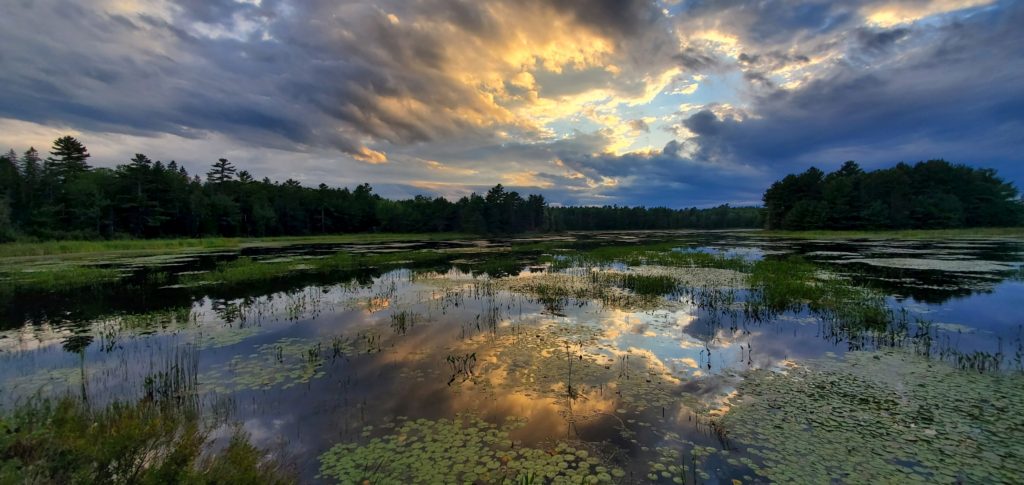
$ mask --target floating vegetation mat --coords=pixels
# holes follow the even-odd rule
[[[678,285],[695,288],[736,289],[748,288],[747,275],[739,271],[709,267],[680,267],[658,266],[640,266],[621,273],[643,276],[662,276],[672,278]]]
[[[597,300],[607,305],[624,308],[654,307],[661,299],[652,295],[641,295],[613,285],[589,275],[576,275],[561,273],[539,273],[516,278],[502,278],[495,283],[498,288],[514,292],[527,294],[547,302],[555,302],[569,299],[582,300]]]
[[[236,356],[225,364],[215,366],[208,372],[200,376],[200,382],[209,389],[221,393],[225,393],[249,389],[260,389],[265,390],[280,386],[286,389],[324,376],[323,366],[325,353],[331,353],[326,357],[351,353],[353,348],[350,341],[336,338],[332,345],[326,347],[321,343],[313,340],[294,338],[283,338],[274,343],[261,345],[256,348],[256,353]]]
[[[622,469],[610,466],[592,451],[576,443],[559,442],[548,449],[519,446],[509,435],[526,424],[524,418],[508,417],[501,427],[471,415],[459,415],[451,420],[401,420],[381,426],[390,430],[390,434],[373,438],[366,444],[352,443],[338,444],[321,456],[321,478],[329,478],[341,483],[453,483],[555,483],[613,483],[626,476]],[[373,434],[369,426],[364,434]]]
[[[745,443],[764,463],[754,471],[770,480],[783,483],[908,483],[1024,483],[1024,376],[967,372],[901,352],[849,352],[843,360],[815,360],[799,366],[793,365],[784,373],[755,370],[740,384],[738,400],[721,421],[730,438]]]

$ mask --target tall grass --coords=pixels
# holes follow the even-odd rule
[[[51,398],[38,395],[0,413],[0,484],[28,483],[81,484],[154,484],[175,483],[204,484],[295,483],[295,476],[282,462],[268,458],[268,453],[254,446],[245,433],[237,429],[226,444],[216,442],[211,436],[223,422],[219,419],[203,419],[198,396],[198,350],[190,345],[174,348],[143,381],[141,400],[115,401],[101,407],[93,406],[85,395],[78,397],[67,395]]]
[[[295,479],[285,466],[267,458],[266,453],[250,443],[247,435],[238,430],[222,450],[213,453],[209,430],[204,427],[194,412],[176,410],[145,401],[134,403],[114,403],[100,410],[94,410],[81,400],[70,397],[29,402],[0,417],[0,483],[83,483],[138,484],[186,483],[195,484],[294,484]]]
[[[836,325],[837,330],[848,336],[854,336],[864,331],[885,331],[893,321],[894,316],[882,295],[869,289],[853,285],[848,281],[832,277],[821,277],[817,266],[797,256],[781,260],[765,260],[754,263],[749,280],[752,288],[751,294],[746,304],[747,316],[757,319],[766,319],[784,312],[798,312],[806,308],[828,322]]]

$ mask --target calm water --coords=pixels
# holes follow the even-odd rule
[[[301,246],[93,263],[121,268],[130,275],[122,283],[68,295],[46,295],[9,302],[0,317],[0,401],[7,407],[31,395],[71,392],[98,404],[115,399],[137,399],[146,387],[146,376],[185,356],[196,361],[202,401],[210,412],[224,412],[247,429],[257,444],[281,450],[297,463],[305,480],[317,481],[318,457],[336,443],[369,441],[397,418],[449,418],[468,411],[496,424],[509,416],[527,418],[526,426],[512,433],[525,446],[546,447],[559,440],[580,441],[628,471],[625,481],[647,481],[648,465],[664,448],[698,445],[719,448],[736,446],[721,440],[699,415],[719,408],[747,368],[777,368],[785,361],[842,353],[866,344],[835,337],[808,311],[784,313],[767,321],[750,321],[741,312],[704,309],[688,294],[669,293],[661,305],[626,309],[592,300],[545,301],[519,291],[510,281],[548,271],[533,255],[505,258],[499,266],[493,253],[465,253],[446,265],[352,272],[328,277],[295,274],[258,285],[180,287],[174,274],[208,270],[241,254],[264,260],[313,257],[341,250],[390,251],[429,248],[450,250],[501,248],[500,240],[436,244],[411,243],[368,246]],[[672,239],[681,251],[697,251],[756,260],[802,255],[824,269],[885,294],[892,309],[931,322],[938,343],[961,350],[1011,353],[1020,345],[1024,288],[1021,277],[1024,242],[1005,239],[965,239],[953,241],[789,241],[741,233],[590,234],[577,236],[576,247]],[[747,474],[741,467],[713,457],[702,466],[712,484]]]

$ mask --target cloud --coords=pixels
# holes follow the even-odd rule
[[[382,164],[388,162],[386,155],[382,152],[376,151],[362,146],[357,152],[352,155],[354,159],[371,164]]]
[[[706,110],[691,115],[682,123],[696,135],[697,158],[709,160],[740,160],[750,163],[779,166],[783,171],[804,167],[808,164],[837,164],[858,154],[871,164],[945,156],[956,161],[974,161],[981,145],[988,161],[1005,164],[1017,158],[1015,145],[1024,140],[1024,86],[1010,81],[1024,75],[1024,62],[1008,62],[1024,40],[1024,35],[1017,26],[1024,18],[1020,8],[997,14],[980,15],[933,30],[884,34],[890,44],[896,38],[911,45],[889,59],[876,60],[874,70],[846,63],[795,90],[776,89],[755,98],[749,110],[757,117],[724,119]],[[877,42],[871,42],[865,49],[877,50]]]
[[[635,119],[628,122],[629,127],[634,131],[639,132],[650,133],[650,127],[644,119]]]
[[[419,189],[446,195],[464,193],[503,181],[522,189],[542,190],[554,202],[692,205],[757,201],[762,187],[785,172],[857,158],[869,165],[932,157],[995,166],[1016,180],[1024,179],[1016,151],[1022,144],[1022,107],[1021,6],[1018,2],[982,0],[809,0],[685,0],[665,2],[642,0],[417,0],[261,0],[37,0],[11,3],[0,18],[0,122],[7,130],[0,139],[21,151],[46,133],[81,133],[99,166],[120,163],[136,151],[203,164],[224,154],[255,174],[320,183],[350,184],[365,181],[398,195]]]

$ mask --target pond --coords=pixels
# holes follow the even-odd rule
[[[0,343],[0,404],[8,408],[40,396],[73,394],[96,406],[118,400],[193,398],[206,414],[242,426],[256,443],[294,462],[303,483],[441,483],[648,483],[871,482],[882,480],[933,482],[1019,482],[1024,480],[1024,316],[1024,240],[1005,238],[809,240],[768,237],[757,231],[578,233],[549,238],[377,244],[313,244],[98,259],[32,259],[5,267]],[[96,284],[30,285],[41,274],[72,275],[84,268],[104,276]]]

